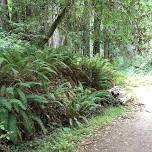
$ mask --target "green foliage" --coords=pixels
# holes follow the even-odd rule
[[[1,111],[0,121],[1,123],[4,122],[4,126],[5,130],[12,133],[9,136],[9,140],[13,142],[13,143],[17,143],[18,140],[22,140],[22,136],[24,135],[24,131],[22,130],[26,130],[29,134],[32,134],[34,130],[34,122],[37,122],[43,132],[45,131],[42,121],[37,117],[33,116],[31,108],[29,105],[36,102],[40,105],[44,104],[46,100],[45,98],[39,95],[33,95],[35,94],[29,95],[25,94],[23,91],[18,88],[12,87],[6,87],[2,86],[1,88],[1,92],[0,105],[1,108],[0,113]]]
[[[4,122],[0,123],[0,129],[2,132],[1,132],[0,133],[0,140],[6,141],[7,139],[8,141],[10,137],[9,136],[11,133],[6,130],[4,126]],[[4,133],[6,134],[2,133],[3,132],[6,132]]]
[[[151,75],[152,71],[152,60],[151,55],[152,55],[151,51],[147,52],[146,52],[141,55],[137,54],[134,53],[132,59],[129,60],[127,64],[123,62],[121,66],[120,64],[120,67],[121,71],[125,73],[127,75],[132,76],[137,74],[142,75]]]
[[[117,79],[119,76],[119,74],[114,67],[114,66],[107,61],[103,59],[100,57],[95,57],[93,58],[83,58],[81,62],[80,60],[80,64],[91,82],[90,82],[92,87],[98,89],[102,89],[104,90],[111,87],[115,84]]]
[[[68,123],[65,125],[69,124],[71,127],[75,126],[80,127],[82,123],[83,122],[87,123],[87,119],[94,114],[100,113],[102,109],[103,110],[104,107],[112,105],[113,106],[119,105],[120,104],[119,100],[115,99],[111,94],[106,91],[97,91],[94,89],[86,89],[80,82],[79,86],[78,86],[74,88],[68,87],[67,84],[62,85],[57,88],[53,93],[49,94],[50,99],[52,99],[54,103],[58,104],[60,108],[64,110],[62,111],[58,111],[58,113],[61,113],[62,112],[66,119],[64,120]],[[68,97],[65,95],[68,94]]]
[[[4,122],[5,130],[12,133],[9,136],[9,140],[15,144],[20,141],[33,136],[36,132],[41,131],[45,134],[47,133],[46,127],[54,125],[57,126],[65,125],[74,126],[81,126],[82,122],[87,122],[88,117],[89,117],[97,112],[105,106],[114,105],[115,99],[100,90],[109,88],[116,78],[115,71],[111,64],[101,58],[95,57],[91,59],[82,57],[82,56],[73,52],[65,47],[63,47],[56,49],[51,49],[47,48],[42,50],[33,46],[30,49],[28,45],[26,47],[20,44],[16,44],[18,45],[10,48],[8,44],[6,47],[0,47],[0,98],[0,123]],[[96,91],[97,88],[100,91]]]
[[[49,45],[55,47],[54,44],[58,38],[59,44],[65,45],[57,49],[49,48],[43,49],[29,43],[35,44],[43,39],[48,39],[44,36],[50,31],[50,26],[58,15],[66,5],[66,1],[60,0],[43,1],[41,0],[24,0],[20,1],[16,0],[8,0],[8,4],[1,4],[0,9],[0,25],[4,29],[0,28],[0,124],[3,123],[3,128],[0,127],[0,131],[12,132],[8,135],[10,141],[16,143],[32,136],[40,130],[45,134],[47,133],[46,127],[53,125],[54,126],[68,125],[73,126],[81,126],[82,122],[87,122],[88,118],[103,108],[110,105],[118,105],[119,101],[114,98],[107,90],[123,79],[113,64],[112,60],[117,56],[126,58],[125,63],[128,62],[128,58],[134,56],[133,49],[127,49],[134,46],[135,51],[140,53],[145,50],[149,49],[148,43],[151,38],[151,25],[150,21],[151,17],[151,2],[141,0],[137,1],[133,0],[129,0],[119,1],[121,0],[109,1],[77,0],[68,7],[62,23],[59,23],[54,35],[49,36]],[[152,61],[150,57],[146,56],[146,63],[143,57],[139,56],[136,62],[134,57],[131,63],[135,67],[141,67],[141,60],[145,63],[142,67],[143,72],[151,71]],[[67,140],[58,145],[54,143],[61,151],[69,149],[70,152],[73,147]],[[106,60],[101,57],[95,56],[95,53],[110,59]],[[85,57],[79,54],[87,55],[89,57]],[[93,48],[97,48],[96,53]],[[100,46],[104,49],[102,52]],[[135,70],[138,72],[141,70]]]
[[[66,107],[67,114],[67,118],[68,116],[70,126],[80,126],[82,120],[83,121],[87,122],[87,120],[86,118],[91,115],[91,114],[97,110],[98,105],[95,103],[98,99],[95,95],[95,93],[93,93],[89,90],[88,89],[84,89],[82,85],[80,84],[78,88],[76,88],[75,93],[76,95]]]
[[[103,114],[98,115],[88,120],[88,123],[83,124],[79,127],[75,128],[70,128],[66,127],[57,129],[54,133],[42,139],[36,140],[20,145],[16,151],[13,148],[12,150],[13,152],[17,152],[21,151],[26,152],[27,150],[33,152],[42,152],[51,151],[70,152],[75,152],[78,147],[77,147],[79,142],[84,138],[84,139],[92,134],[94,134],[94,130],[100,126],[104,126],[110,124],[112,121],[120,116],[128,110],[126,107],[122,107],[121,106],[117,107],[110,107],[104,110]]]

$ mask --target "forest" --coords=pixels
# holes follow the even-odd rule
[[[152,44],[151,38],[152,22],[152,0],[0,0],[0,151],[5,152],[75,152],[80,139],[78,134],[85,134],[85,125],[89,124],[91,119],[98,117],[104,118],[104,113],[108,113],[114,117],[125,111],[120,101],[112,94],[108,90],[115,86],[119,85],[124,86],[124,81],[131,75],[152,75],[152,52],[151,48]],[[77,128],[81,128],[78,133]]]

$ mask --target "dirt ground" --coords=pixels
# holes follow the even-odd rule
[[[133,88],[132,92],[136,95],[137,99],[138,102],[135,104],[133,112],[131,112],[118,120],[112,123],[112,125],[102,128],[99,129],[95,131],[93,136],[88,139],[83,139],[87,140],[86,145],[81,145],[78,151],[81,152],[152,152],[152,86],[144,86],[142,87],[137,87]]]

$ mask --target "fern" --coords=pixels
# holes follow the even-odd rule
[[[13,110],[12,109],[12,104],[7,100],[9,99],[1,98],[0,99],[0,106],[8,110],[9,111]]]
[[[107,61],[103,59],[98,57],[95,57],[90,59],[88,58],[84,58],[80,61],[80,65],[83,69],[85,73],[89,78],[90,81],[91,79],[91,87],[98,89],[98,90],[102,89],[106,90],[104,89],[110,88],[114,84],[117,79],[117,78],[119,75],[116,71],[114,67]]]
[[[6,87],[4,86],[2,86],[0,90],[0,94],[3,98],[5,96],[6,92]]]
[[[9,114],[8,110],[2,107],[0,107],[0,123],[3,123],[5,129],[7,129],[8,125],[8,118],[9,120],[8,114]]]
[[[17,111],[18,113],[20,109],[25,110],[28,108],[23,104],[21,100],[15,99],[8,99],[8,100],[11,104]]]
[[[26,97],[28,102],[42,103],[48,103],[48,102],[45,97],[39,95],[33,94],[31,95],[27,95]]]
[[[17,88],[16,91],[17,95],[18,93],[18,98],[22,101],[24,105],[27,105],[27,100],[26,96],[22,90]]]
[[[34,82],[19,82],[17,85],[22,88],[28,88],[29,89],[35,86],[42,86],[42,83]]]
[[[11,141],[15,144],[17,143],[18,139],[18,132],[17,121],[15,115],[14,116],[11,112],[9,115],[8,124],[8,130],[10,133],[9,137]]]
[[[44,125],[43,127],[43,122],[39,119],[35,117],[33,117],[30,110],[28,109],[27,109],[30,103],[33,102],[37,103],[38,104],[42,104],[47,103],[47,99],[42,96],[33,94],[29,95],[30,94],[26,95],[21,89],[14,87],[4,87],[4,85],[1,89],[1,93],[2,97],[0,97],[0,123],[3,122],[4,122],[5,129],[12,133],[9,135],[10,139],[8,139],[14,143],[17,143],[18,140],[22,140],[22,132],[21,128],[23,128],[30,134],[32,134],[34,130],[33,131],[34,126],[34,122],[32,121],[36,121],[39,126],[40,124],[40,128],[45,132]],[[20,120],[20,123],[17,122]]]
[[[40,127],[44,134],[48,133],[47,132],[47,130],[43,124],[42,120],[36,116],[32,115],[31,117],[35,122],[36,120],[36,122]]]
[[[19,112],[23,120],[22,119],[24,127],[26,131],[30,134],[32,134],[33,130],[33,122],[32,121],[26,113],[25,111],[21,110],[19,111],[21,112]]]

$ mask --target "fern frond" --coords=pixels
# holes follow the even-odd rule
[[[1,98],[0,99],[0,106],[7,109],[9,111],[13,110],[12,109],[12,104],[7,100],[9,99]]]
[[[42,121],[39,117],[32,115],[31,117],[39,126],[45,135],[47,132],[47,130],[44,125]]]
[[[8,100],[17,111],[18,113],[20,109],[25,110],[27,109],[25,108],[27,108],[21,100],[15,99],[8,99]]]
[[[0,107],[0,123],[3,123],[4,128],[7,129],[8,125],[8,117],[9,119],[8,114],[9,114],[8,110],[2,107]]]
[[[48,103],[48,102],[45,97],[39,95],[33,94],[31,95],[27,95],[26,97],[28,102],[33,102],[42,103],[40,104],[44,103]]]
[[[20,110],[19,114],[20,112],[20,114],[23,119],[23,123],[24,127],[29,134],[31,134],[33,130],[33,129],[32,125],[33,127],[32,121],[28,116],[25,111],[21,110]]]
[[[10,132],[9,139],[10,137],[10,141],[12,141],[15,145],[17,143],[18,139],[18,132],[17,121],[15,115],[14,116],[11,112],[9,115],[8,124],[8,131]]]

